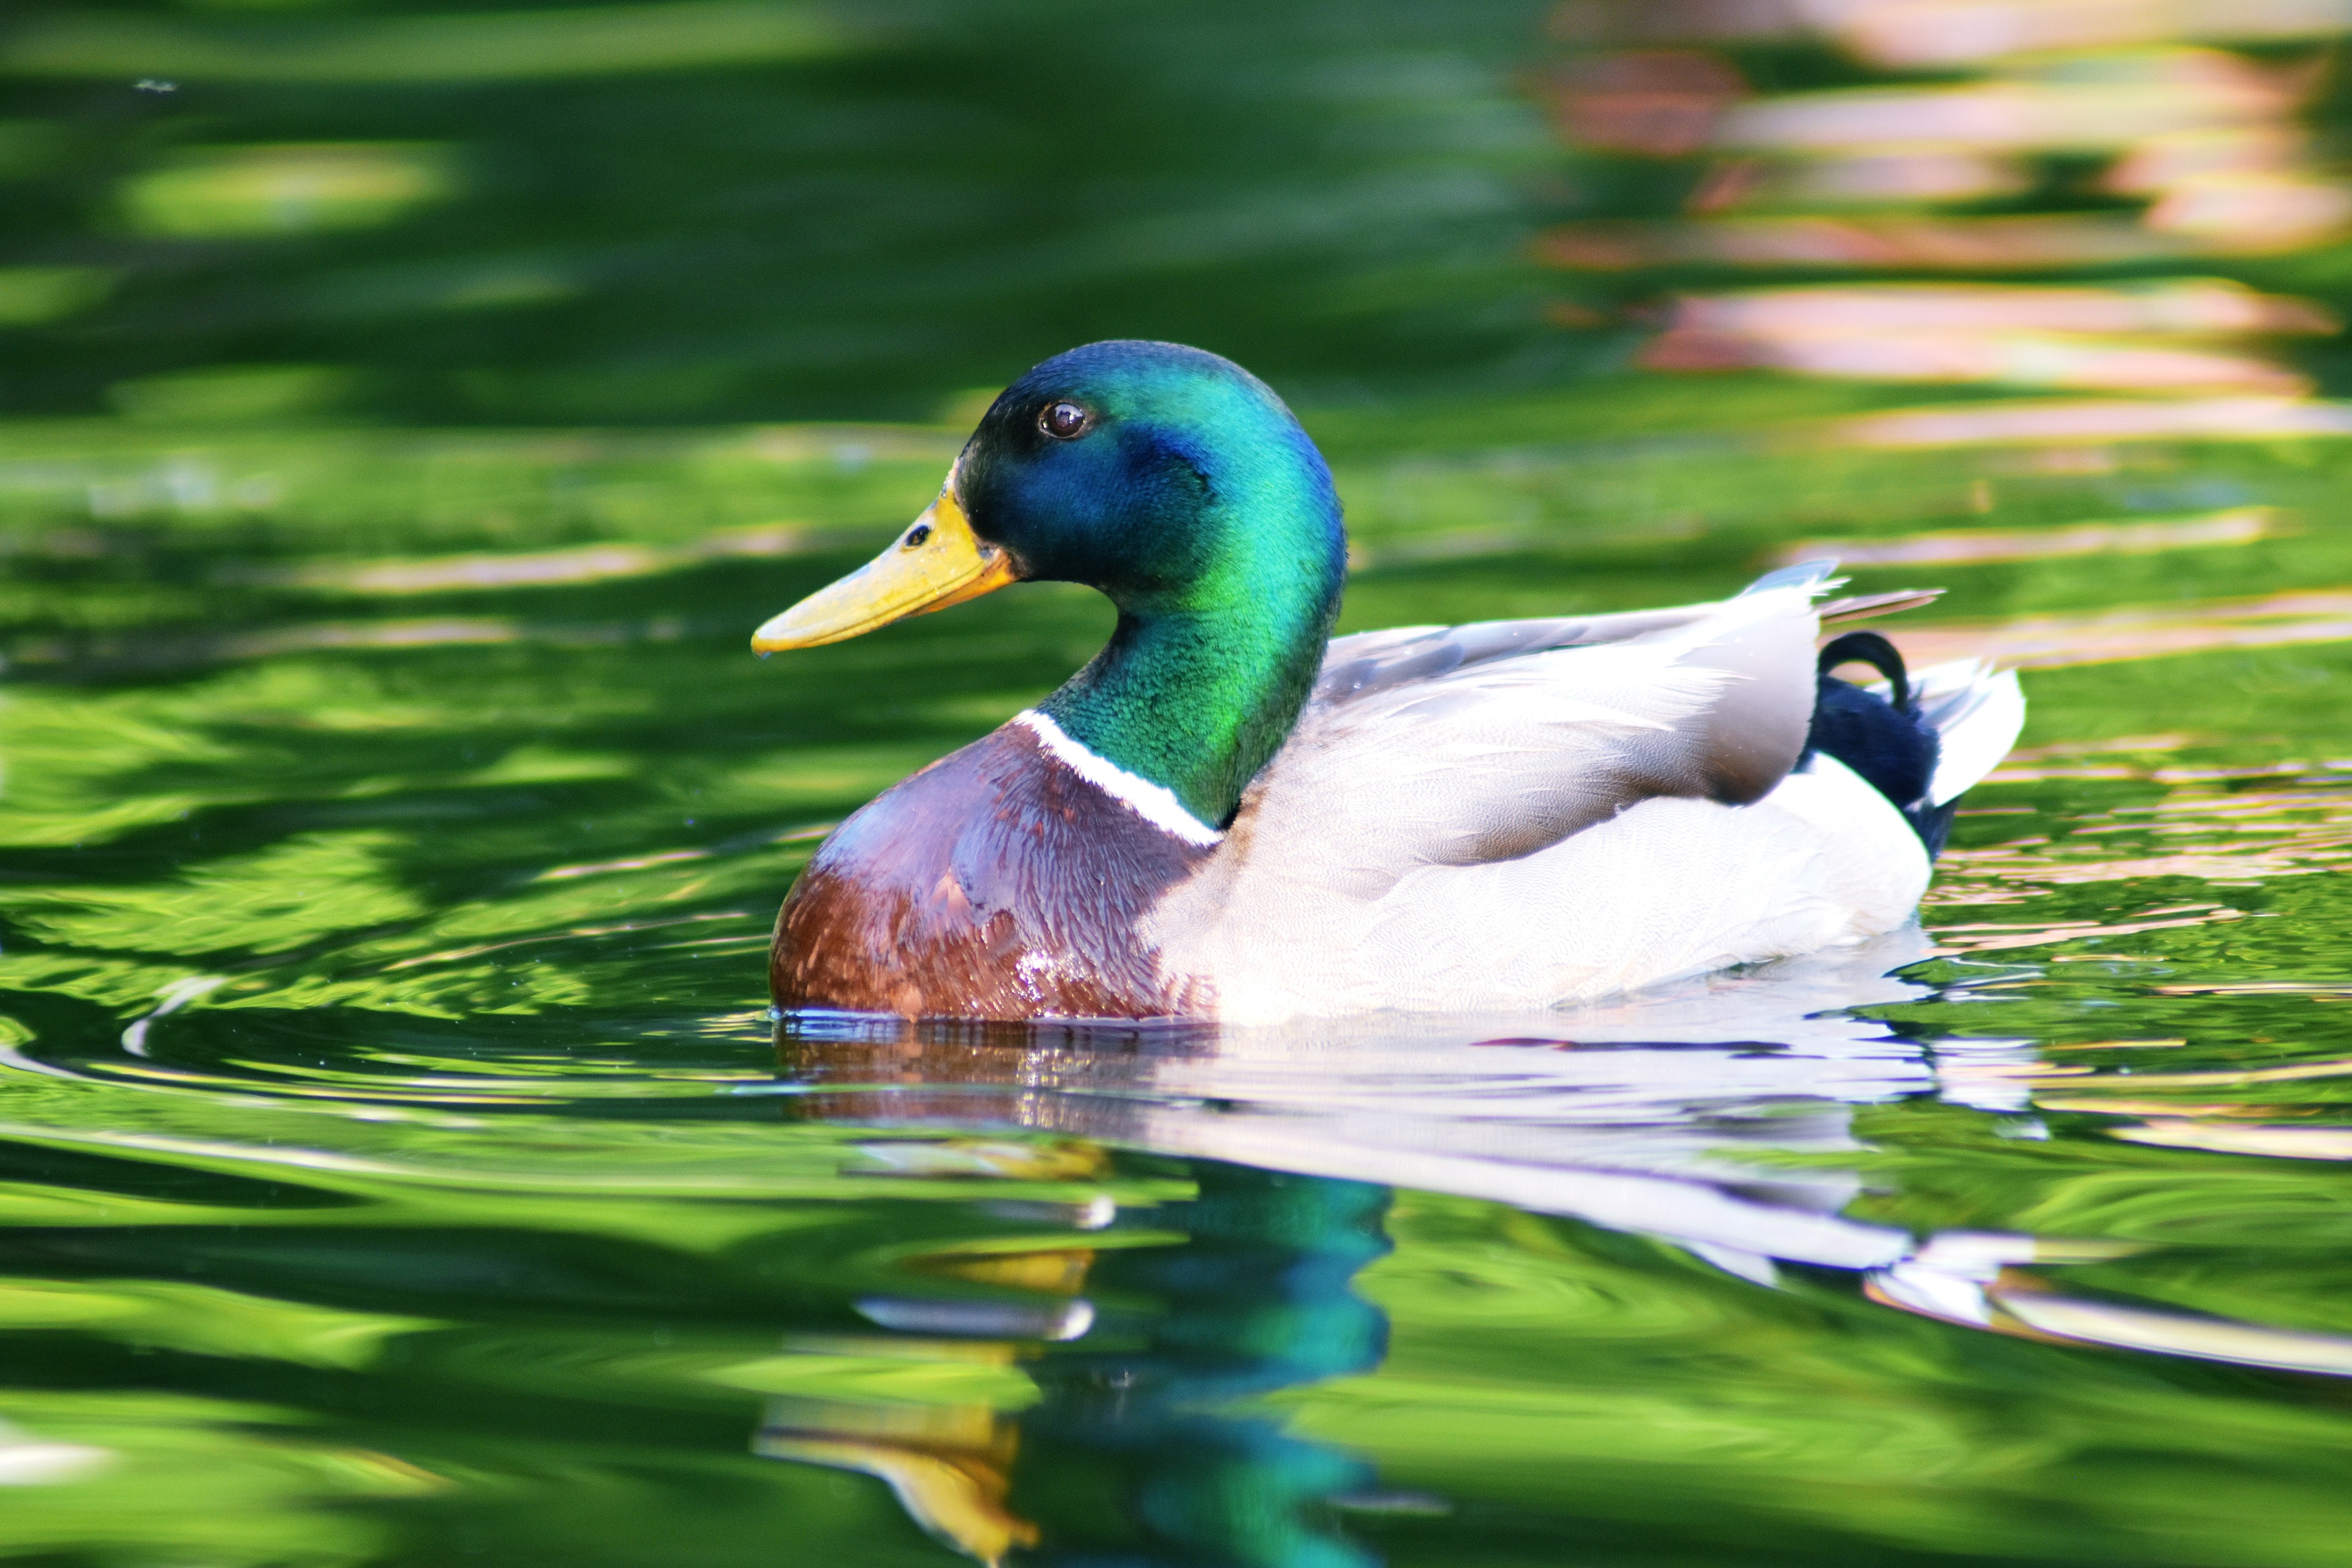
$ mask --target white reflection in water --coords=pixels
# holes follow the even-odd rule
[[[1921,999],[1929,990],[1891,973],[1937,952],[1916,926],[1867,944],[1693,980],[1611,1003],[1531,1016],[1370,1017],[1283,1030],[1162,1025],[994,1026],[809,1013],[786,1021],[780,1038],[792,1091],[824,1120],[971,1131],[1016,1128],[1265,1169],[1464,1195],[1656,1237],[1767,1286],[1784,1264],[1857,1271],[1881,1303],[1994,1330],[2315,1372],[2352,1372],[2352,1342],[2135,1307],[2129,1312],[2062,1296],[2024,1269],[2034,1264],[2081,1263],[2137,1250],[2127,1243],[1981,1233],[1919,1234],[1844,1214],[1864,1185],[1856,1171],[1779,1158],[1858,1151],[1852,1109],[1924,1094],[2002,1118],[2032,1111],[2035,1088],[2059,1074],[2029,1039],[1948,1037],[1930,1048],[1854,1010]],[[2041,1136],[2030,1121],[2003,1131]]]

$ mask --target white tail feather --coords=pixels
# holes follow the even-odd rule
[[[1938,806],[1952,800],[1990,773],[2015,744],[2025,719],[2025,701],[2015,670],[1994,671],[1980,660],[1966,659],[1934,666],[1911,675],[1911,685],[1922,715],[1938,732],[1941,752],[1928,796]]]

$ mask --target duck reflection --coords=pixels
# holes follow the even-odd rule
[[[1026,1231],[1011,1249],[931,1254],[905,1262],[908,1293],[856,1301],[877,1333],[795,1350],[906,1360],[932,1368],[932,1394],[880,1402],[777,1400],[758,1445],[764,1454],[875,1473],[929,1531],[986,1563],[1339,1565],[1373,1563],[1341,1525],[1351,1508],[1438,1505],[1388,1496],[1357,1458],[1289,1435],[1249,1401],[1284,1388],[1377,1369],[1386,1328],[1355,1276],[1389,1248],[1381,1226],[1392,1186],[1480,1198],[1666,1241],[1729,1273],[1771,1287],[1789,1267],[1848,1279],[1882,1305],[2003,1332],[2321,1372],[2352,1373],[2352,1342],[2063,1294],[2032,1269],[2130,1253],[2133,1244],[1964,1231],[1927,1235],[1848,1215],[1863,1180],[1830,1155],[1858,1151],[1854,1108],[1931,1094],[2033,1137],[2030,1088],[2045,1068],[2028,1041],[1906,1038],[1857,1011],[1927,994],[1888,973],[1926,954],[1916,930],[1866,946],[1699,980],[1630,1002],[1534,1018],[1326,1021],[1287,1030],[1168,1025],[972,1025],[814,1013],[786,1019],[777,1033],[785,1103],[793,1116],[877,1129],[870,1158],[908,1174],[992,1174],[1083,1184],[1142,1161],[1190,1184],[1189,1197],[1121,1211],[1108,1198],[992,1205]]]
[[[1153,1214],[1150,1223],[1184,1232],[1183,1244],[1102,1253],[1088,1284],[1104,1317],[1087,1339],[1050,1351],[1030,1368],[1045,1396],[1020,1421],[1024,1453],[1013,1468],[1013,1506],[1039,1522],[1035,1560],[1051,1563],[1221,1563],[1322,1568],[1372,1561],[1342,1541],[1328,1501],[1368,1486],[1370,1473],[1355,1458],[1286,1435],[1274,1419],[1223,1412],[1245,1397],[1375,1367],[1385,1353],[1386,1319],[1349,1287],[1356,1271],[1389,1248],[1380,1226],[1389,1193],[1370,1184],[1194,1163],[1199,1196]]]
[[[1023,1294],[1024,1300],[956,1296],[860,1300],[861,1314],[907,1337],[799,1344],[800,1350],[997,1365],[1027,1380],[1030,1404],[1011,1412],[979,1404],[889,1405],[799,1398],[772,1401],[755,1447],[763,1455],[865,1471],[887,1480],[912,1518],[937,1537],[985,1563],[1248,1565],[1252,1568],[1341,1568],[1375,1562],[1342,1537],[1331,1500],[1365,1491],[1372,1477],[1358,1459],[1285,1433],[1277,1420],[1234,1409],[1253,1395],[1376,1367],[1385,1352],[1386,1319],[1350,1288],[1356,1272],[1389,1248],[1381,1226],[1389,1191],[1368,1184],[1194,1162],[1187,1167],[1196,1195],[1122,1220],[1080,1207],[1064,1216],[1077,1226],[1099,1220],[1094,1246],[922,1260],[922,1271]]]
[[[1630,1002],[1549,1014],[1423,1020],[1389,1015],[1281,1028],[1148,1024],[1036,1026],[904,1021],[862,1015],[801,1014],[780,1026],[779,1047],[800,1114],[838,1122],[1055,1133],[1127,1148],[1479,1197],[1670,1238],[1740,1274],[1769,1276],[1773,1258],[1852,1268],[1884,1265],[1906,1254],[1907,1233],[1840,1216],[1861,1187],[1855,1173],[1780,1157],[1852,1151],[1851,1107],[1937,1090],[1938,1073],[1922,1047],[1850,1010],[1927,994],[1886,972],[1927,952],[1916,929],[1866,945],[1695,980]]]
[[[1859,1186],[1850,1173],[1770,1171],[1738,1158],[1741,1144],[1815,1152],[1852,1147],[1848,1106],[1933,1087],[1917,1047],[1824,1010],[1920,993],[1880,976],[1907,948],[1777,965],[1767,978],[1713,976],[1627,1013],[1602,1007],[1539,1021],[1558,1037],[1530,1035],[1528,1018],[1369,1023],[1281,1032],[1176,1024],[1034,1026],[799,1015],[779,1027],[791,1114],[835,1123],[960,1132],[953,1143],[875,1142],[871,1157],[902,1171],[1083,1180],[1104,1173],[1111,1146],[1173,1161],[1193,1195],[1125,1214],[1097,1202],[996,1206],[1061,1238],[1021,1250],[924,1256],[908,1268],[940,1287],[856,1302],[880,1332],[793,1349],[1004,1373],[995,1404],[775,1400],[757,1445],[767,1456],[862,1470],[885,1479],[919,1524],[980,1561],[1334,1568],[1376,1562],[1343,1531],[1348,1510],[1430,1504],[1386,1497],[1360,1459],[1293,1436],[1248,1404],[1255,1395],[1376,1368],[1385,1352],[1386,1321],[1352,1281],[1390,1247],[1381,1226],[1393,1181],[1661,1233],[1748,1278],[1770,1278],[1773,1254],[1863,1267],[1900,1258],[1906,1237],[1836,1216]]]

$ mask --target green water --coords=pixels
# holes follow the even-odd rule
[[[532,76],[483,41],[336,67],[332,33],[424,11],[52,9],[0,38],[16,135],[27,265],[120,269],[110,293],[11,337],[0,504],[0,1552],[29,1563],[152,1568],[521,1563],[1251,1564],[2152,1563],[2295,1568],[2352,1562],[2352,972],[2351,647],[2324,595],[2352,583],[2343,436],[1865,447],[1832,426],[1917,390],[1612,372],[1616,337],[1546,327],[1523,238],[1563,206],[1544,126],[1515,89],[1543,47],[1529,7],[1134,10],[1088,34],[1069,7],[856,16],[820,37],[754,6],[717,35],[758,58]],[[1855,590],[1946,585],[1918,623],[2252,628],[2029,671],[2026,750],[1968,802],[1919,935],[1562,1016],[1233,1031],[964,1028],[768,1017],[763,954],[773,910],[830,823],[1046,692],[1099,644],[1108,611],[1083,591],[1031,585],[851,643],[758,662],[749,629],[864,557],[931,496],[963,433],[941,413],[1068,342],[1114,331],[1185,336],[1242,355],[1293,395],[1333,463],[1359,551],[1342,628],[1681,602],[1734,591],[1792,542],[2265,512],[2260,536],[2107,553],[1855,569]],[[246,231],[194,146],[446,143],[454,191],[277,237]],[[129,58],[189,80],[140,99],[105,71]]]

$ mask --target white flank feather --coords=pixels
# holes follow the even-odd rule
[[[1814,703],[1814,577],[1714,605],[1577,623],[1505,623],[1343,639],[1295,734],[1254,786],[1219,852],[1156,906],[1144,930],[1169,971],[1206,980],[1225,1020],[1265,1023],[1299,1015],[1541,1007],[1610,995],[1671,978],[1864,940],[1908,921],[1929,874],[1926,852],[1904,816],[1867,783],[1828,756],[1792,773]]]
[[[1606,997],[1667,980],[1865,941],[1910,921],[1931,868],[1912,825],[1874,786],[1827,754],[1793,772],[1816,703],[1814,597],[1832,584],[1825,563],[1770,576],[1733,600],[1622,616],[1399,629],[1338,639],[1293,736],[1255,783],[1215,854],[1156,904],[1143,928],[1167,972],[1206,983],[1221,1019],[1259,1024],[1298,1016],[1539,1008]],[[1948,801],[1991,771],[2017,738],[2024,707],[2015,677],[1969,660],[1920,671],[1912,684],[1943,745],[1932,798]],[[1155,787],[1120,774],[1114,794],[1175,832],[1142,794]],[[1109,766],[1063,738],[1093,771]]]

